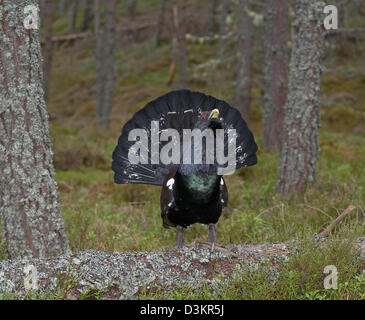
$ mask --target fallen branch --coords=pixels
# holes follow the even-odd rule
[[[152,252],[106,252],[95,250],[80,251],[70,256],[48,259],[4,260],[0,261],[0,297],[4,295],[20,299],[31,295],[33,289],[44,295],[48,294],[48,298],[56,295],[66,299],[77,299],[82,294],[89,292],[102,292],[103,299],[134,299],[143,291],[152,292],[161,286],[165,293],[182,287],[196,289],[208,284],[213,289],[219,290],[220,286],[231,279],[237,270],[245,266],[253,270],[260,264],[270,267],[278,265],[290,255],[289,245],[285,243],[276,243],[274,244],[237,245],[229,245],[224,248],[217,246],[213,253],[208,245],[192,244],[180,249],[169,249]],[[358,241],[361,252],[365,255],[365,237]],[[42,295],[37,297],[42,299]]]
[[[319,232],[318,237],[326,237],[327,234],[338,224],[355,209],[357,208],[351,204],[347,209],[336,218],[329,226],[320,233]]]
[[[88,32],[81,32],[81,33],[62,35],[63,36],[58,36],[52,37],[52,42],[60,43],[70,41],[78,40],[90,37],[94,37],[96,33]],[[144,23],[144,24],[128,26],[120,26],[116,28],[116,32],[131,32],[148,28],[153,27],[155,27],[156,23]],[[42,39],[40,43],[44,44],[44,39]]]

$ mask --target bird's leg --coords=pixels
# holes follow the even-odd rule
[[[212,243],[214,242],[215,244],[217,241],[216,232],[215,228],[215,224],[211,223],[208,226],[209,232],[208,241]]]
[[[183,231],[183,227],[179,225],[177,227],[176,225],[177,235],[177,247],[180,248],[184,246],[184,240]]]
[[[208,226],[209,232],[208,241],[212,244],[211,251],[214,251],[214,248],[217,241],[215,226],[215,224],[211,223]]]

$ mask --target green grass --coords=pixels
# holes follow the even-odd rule
[[[364,227],[364,202],[365,196],[364,177],[358,173],[365,171],[365,162],[357,160],[365,156],[365,150],[361,146],[365,137],[344,135],[323,131],[320,141],[321,149],[319,158],[317,183],[302,195],[289,199],[283,199],[275,194],[279,158],[279,154],[266,152],[261,146],[262,138],[257,138],[260,149],[258,154],[259,162],[256,166],[239,170],[236,174],[226,177],[229,194],[229,206],[224,210],[217,226],[218,240],[221,244],[238,243],[251,243],[285,241],[294,238],[300,239],[308,235],[318,233],[351,204],[358,208],[346,219],[356,228],[360,226]],[[90,165],[76,170],[72,169],[64,171],[57,170],[56,178],[60,187],[62,208],[67,228],[67,232],[74,250],[94,248],[102,245],[102,249],[116,251],[143,250],[157,250],[175,245],[175,230],[163,229],[160,217],[159,198],[161,188],[147,185],[116,185],[113,181],[113,174],[110,168],[111,152],[117,140],[117,134],[114,138],[102,136],[92,142],[93,148],[100,151],[105,162]],[[202,225],[194,225],[186,230],[185,234],[187,242],[206,239],[207,231]],[[65,140],[61,135],[57,139]]]

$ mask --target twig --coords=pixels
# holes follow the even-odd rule
[[[336,218],[327,228],[320,233],[319,232],[318,237],[325,237],[334,227],[355,209],[357,208],[351,204],[347,209]]]
[[[172,61],[170,66],[168,78],[167,85],[170,86],[172,85],[175,73],[176,66],[176,62],[174,61]]]
[[[262,211],[255,217],[258,218],[264,213],[276,208],[281,207],[281,208],[283,207],[283,203],[279,204],[281,205],[276,205]]]

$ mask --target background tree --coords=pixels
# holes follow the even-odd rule
[[[95,5],[95,19],[96,41],[96,48],[95,53],[97,77],[96,84],[96,121],[97,127],[101,130],[109,130],[110,116],[113,100],[114,78],[115,77],[114,70],[115,29],[115,18],[116,0],[111,0],[105,1],[105,18],[103,27],[100,26],[100,0],[96,0]]]
[[[261,113],[263,114],[262,119],[264,116],[265,94],[266,90],[267,81],[266,77],[268,76],[267,69],[266,52],[267,42],[268,28],[266,28],[267,22],[267,16],[268,6],[260,1],[253,1],[253,10],[261,17],[261,21],[255,25],[255,35],[254,33],[255,41],[255,51],[259,67],[258,70],[258,75],[257,84],[259,88],[259,92],[258,101],[260,108]]]
[[[188,80],[187,65],[187,56],[186,41],[184,21],[184,15],[183,0],[174,0],[172,8],[173,21],[174,31],[172,39],[172,62],[170,68],[168,83],[170,86],[172,82],[174,77],[176,64],[178,65],[179,81],[178,87],[182,89],[187,87]]]
[[[138,1],[139,0],[128,0],[127,7],[127,13],[130,18],[133,19],[135,18],[136,12]]]
[[[166,0],[160,0],[158,17],[157,18],[157,22],[155,36],[154,42],[156,48],[160,43],[161,34],[164,21],[166,2]]]
[[[210,2],[210,6],[209,10],[207,28],[208,26],[208,30],[211,34],[215,34],[217,30],[217,25],[216,16],[217,4],[217,0],[211,0]]]
[[[263,115],[264,145],[266,149],[273,150],[281,150],[283,134],[284,114],[284,107],[287,93],[288,71],[288,49],[287,44],[290,37],[289,31],[288,0],[268,0],[266,8],[266,30],[265,43],[261,43],[265,48],[265,71],[264,82],[265,90],[263,102]]]
[[[227,39],[226,39],[228,31],[227,24],[227,18],[229,10],[230,0],[222,0],[221,16],[219,30],[219,59],[222,59],[226,48]]]
[[[234,93],[234,105],[241,113],[246,122],[249,122],[250,114],[251,95],[252,77],[252,63],[253,51],[252,47],[253,43],[253,23],[252,18],[250,15],[250,0],[239,0],[237,12],[237,60],[235,76]]]
[[[59,9],[61,14],[64,15],[67,13],[68,5],[69,5],[69,1],[67,0],[59,0]]]
[[[90,25],[93,19],[93,0],[84,0],[83,7],[84,5],[83,10],[84,12],[82,25],[81,30],[83,31],[87,31],[90,27]]]
[[[60,212],[59,195],[54,177],[53,156],[48,125],[48,117],[45,106],[42,82],[42,59],[39,33],[38,29],[26,29],[23,23],[25,18],[24,9],[25,5],[34,5],[38,7],[38,1],[32,0],[16,3],[12,0],[2,0],[0,7],[0,71],[0,206],[0,210],[2,225],[2,242],[6,249],[7,257],[11,259],[23,257],[50,257],[70,253],[69,243],[65,233],[64,222]]]
[[[290,66],[289,92],[285,109],[285,133],[279,170],[279,178],[277,192],[286,196],[294,192],[303,192],[307,184],[311,184],[315,181],[318,146],[319,123],[320,117],[319,113],[321,84],[321,60],[324,41],[323,14],[324,3],[313,0],[295,0],[295,18],[293,22],[293,45]]]
[[[77,15],[79,7],[79,1],[72,1],[71,4],[70,16],[69,20],[68,33],[71,34],[75,33],[77,20]]]

